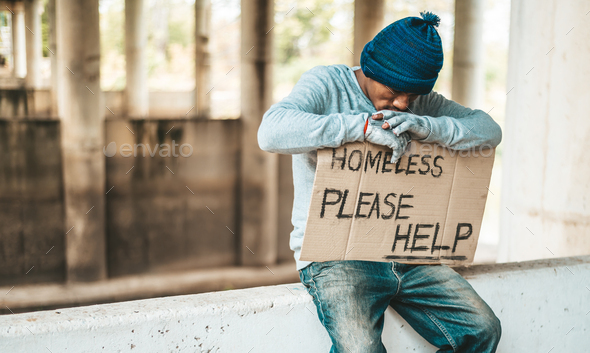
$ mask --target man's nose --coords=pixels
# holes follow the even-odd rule
[[[402,111],[404,111],[408,108],[409,102],[409,97],[406,93],[402,93],[397,95],[393,102],[393,105],[398,109]]]

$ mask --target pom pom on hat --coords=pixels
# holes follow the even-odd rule
[[[440,22],[440,18],[435,14],[431,12],[425,11],[427,12],[420,12],[420,14],[423,20],[428,24],[437,28]]]

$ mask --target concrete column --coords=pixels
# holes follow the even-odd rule
[[[57,104],[57,59],[56,52],[57,54],[56,21],[56,3],[55,5],[56,0],[48,0],[48,8],[47,6],[48,14],[49,29],[48,38],[48,47],[50,51],[49,55],[51,60],[51,80],[50,84],[51,92],[52,105],[51,111],[53,115],[58,115]]]
[[[13,14],[12,19],[12,33],[13,65],[13,75],[20,78],[24,78],[27,73],[26,42],[25,37],[25,18],[24,9],[21,3],[16,3],[12,10]]]
[[[510,39],[507,84],[507,102],[503,149],[502,206],[499,261],[513,261],[590,254],[590,167],[588,155],[590,148],[590,121],[586,102],[590,101],[590,70],[588,64],[590,60],[590,23],[585,16],[588,10],[588,1],[571,1],[565,6],[558,0],[539,1],[529,0],[513,0],[511,6]]]
[[[452,99],[461,104],[473,108],[482,108],[485,85],[484,58],[483,31],[485,0],[455,0],[455,22],[453,64],[452,91]]]
[[[40,88],[41,82],[41,69],[42,47],[41,22],[42,0],[24,0],[25,10],[25,23],[26,29],[25,33],[26,41],[26,51],[27,61],[26,59],[27,73],[25,79],[25,86],[30,89]]]
[[[208,117],[210,112],[210,105],[211,97],[208,92],[211,88],[210,73],[209,51],[208,46],[210,30],[211,6],[210,0],[195,0],[195,27],[196,31],[195,36],[195,46],[196,50],[195,61],[195,78],[196,82],[195,89],[195,115],[203,117]]]
[[[104,141],[104,107],[100,86],[100,50],[98,0],[78,0],[69,2],[56,1],[57,48],[58,64],[58,110],[61,121],[61,132],[65,209],[66,247],[67,277],[68,281],[85,281],[106,279],[105,228],[105,157],[103,153]]]
[[[149,113],[149,94],[147,80],[147,57],[146,53],[147,33],[147,13],[145,4],[145,0],[125,0],[125,38],[126,60],[126,85],[127,115],[130,117],[147,117]]]
[[[269,32],[274,22],[274,0],[260,0],[254,1],[242,0],[241,33],[241,112],[243,135],[242,140],[241,163],[241,262],[245,265],[268,265],[276,262],[277,256],[278,201],[278,155],[260,151],[257,140],[257,131],[264,113],[272,104],[272,55],[273,31]]]
[[[371,40],[383,28],[384,10],[384,0],[355,0],[354,17],[354,26],[353,65],[360,65],[360,57],[365,44]]]

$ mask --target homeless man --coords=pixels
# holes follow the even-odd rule
[[[489,115],[482,111],[466,108],[432,91],[443,62],[442,44],[436,28],[440,19],[428,11],[419,17],[407,17],[391,24],[375,36],[363,49],[359,68],[344,65],[318,66],[303,74],[289,95],[266,112],[258,132],[259,146],[266,151],[292,155],[293,178],[295,187],[290,246],[294,253],[301,280],[313,298],[319,318],[331,338],[333,353],[357,352],[378,353],[387,352],[381,340],[385,311],[390,305],[421,335],[441,352],[486,353],[496,351],[501,331],[499,319],[464,278],[446,265],[412,265],[395,262],[348,261],[307,262],[299,260],[316,167],[318,148],[335,148],[350,142],[365,141],[390,147],[393,152],[392,163],[401,156],[410,140],[436,144],[455,150],[464,150],[484,145],[496,147],[501,141],[501,130]]]

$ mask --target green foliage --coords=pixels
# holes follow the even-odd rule
[[[288,14],[283,16],[283,20],[277,18],[275,48],[276,62],[280,64],[288,64],[295,58],[300,57],[306,49],[314,48],[328,41],[333,36],[326,27],[329,26],[331,21],[338,10],[337,5],[334,0],[310,1],[300,1],[290,6],[290,2],[278,0],[277,7],[288,8],[294,7]]]
[[[105,13],[101,13],[100,19],[101,37],[101,53],[115,52],[118,54],[124,55],[124,8],[122,9],[116,6],[111,6]]]
[[[124,25],[124,0],[117,0],[105,1],[101,0],[99,4],[100,16],[101,72],[101,84],[104,90],[119,90],[125,87],[125,70]]]
[[[353,59],[351,49],[353,45],[353,15],[354,4],[353,0],[303,0],[299,1],[281,0],[275,0],[274,54],[275,72],[273,76],[275,98],[280,98],[287,94],[303,73],[316,66],[321,65],[346,64],[351,66]]]
[[[175,44],[179,44],[186,47],[194,42],[194,24],[191,17],[193,14],[194,9],[190,6],[185,4],[181,4],[177,6],[182,8],[184,16],[179,16],[176,12],[171,16],[168,24],[169,38],[168,45]]]
[[[48,5],[49,1],[48,0],[44,0],[44,11],[41,16],[42,45],[42,49],[43,57],[49,57],[50,55],[48,48],[49,46],[49,26],[48,9]]]

